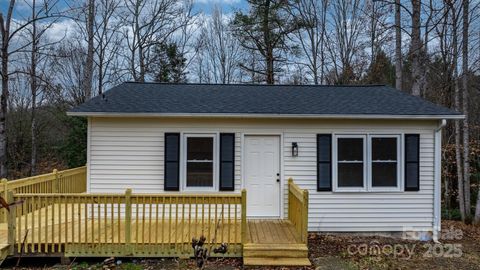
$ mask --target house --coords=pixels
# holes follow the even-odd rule
[[[8,256],[121,257],[193,257],[192,243],[203,237],[212,257],[243,257],[244,265],[308,265],[308,232],[370,232],[395,233],[416,232],[418,237],[438,239],[440,227],[441,132],[448,119],[462,119],[464,115],[388,87],[379,85],[357,86],[230,85],[134,83],[127,81],[67,112],[72,116],[88,117],[87,166],[13,181],[1,180],[0,195],[13,207],[13,211],[0,210],[0,262]]]
[[[288,209],[287,179],[292,178],[298,186],[309,191],[308,230],[323,232],[388,232],[421,231],[430,232],[436,240],[440,227],[441,131],[447,119],[463,119],[461,114],[386,86],[378,85],[330,86],[180,84],[145,83],[126,82],[69,111],[68,115],[88,117],[88,154],[87,188],[89,193],[122,192],[128,187],[139,193],[238,193],[244,188],[247,193],[247,218],[286,218]]]

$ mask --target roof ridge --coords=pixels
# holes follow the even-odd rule
[[[229,83],[231,84],[223,83],[184,83],[162,82],[146,82],[130,81],[126,81],[123,83],[136,84],[147,84],[170,85],[201,85],[224,86],[261,86],[276,87],[280,86],[285,87],[285,86],[292,87],[384,87],[388,85],[382,84],[362,84],[354,85],[356,84],[334,85],[326,85],[304,84],[300,85],[294,84],[272,84],[238,83]]]

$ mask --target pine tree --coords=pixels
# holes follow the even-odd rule
[[[167,44],[163,43],[156,46],[154,51],[155,55],[155,60],[152,66],[152,71],[155,81],[158,82],[184,83],[187,82],[185,68],[187,58],[179,51],[178,46],[174,43],[169,43]]]
[[[238,38],[242,47],[259,53],[264,58],[264,66],[261,70],[250,67],[245,64],[241,64],[241,67],[250,72],[254,72],[264,76],[266,84],[274,84],[275,80],[275,63],[281,61],[285,61],[284,53],[291,49],[286,43],[288,35],[299,28],[301,24],[288,12],[289,2],[284,0],[248,0],[250,8],[248,13],[237,12],[232,24],[235,34]]]

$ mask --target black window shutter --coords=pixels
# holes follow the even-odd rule
[[[419,134],[405,134],[405,191],[416,191],[420,190],[419,173],[420,162],[419,154],[420,142],[420,138]]]
[[[235,141],[235,133],[221,133],[220,136],[220,190],[225,191],[234,191],[234,169],[235,163],[234,165]]]
[[[165,141],[164,174],[165,178],[164,185],[164,190],[173,191],[178,191],[179,187],[180,153],[180,133],[165,133]]]
[[[317,134],[317,191],[332,191],[332,134]]]

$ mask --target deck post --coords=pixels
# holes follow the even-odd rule
[[[0,184],[0,196],[6,199],[8,195],[7,196],[8,188],[8,181],[6,178],[2,178]],[[1,210],[0,211],[0,223],[7,223],[7,210],[5,209]]]
[[[246,240],[247,220],[247,212],[246,214],[247,208],[247,200],[246,195],[247,197],[246,190],[247,189],[242,189],[241,194],[241,236],[242,248],[244,244],[245,246]]]
[[[130,253],[131,251],[131,230],[132,210],[131,199],[132,191],[131,189],[127,189],[125,193],[125,234],[126,252]]]
[[[287,217],[289,220],[292,220],[292,214],[291,214],[293,210],[292,209],[291,204],[292,206],[291,201],[292,201],[291,194],[290,190],[291,190],[293,182],[293,180],[290,176],[290,178],[288,178],[288,191],[287,202],[288,206]]]
[[[52,193],[58,193],[59,184],[58,181],[58,170],[56,169],[54,169],[52,173],[54,174],[54,180],[52,184]]]
[[[14,254],[15,241],[16,229],[16,214],[17,208],[13,205],[8,212],[8,239],[9,251],[10,255]],[[11,204],[13,201],[14,195],[12,191],[7,192],[7,203]]]
[[[302,215],[303,221],[303,229],[302,227],[303,233],[302,231],[303,236],[302,239],[306,245],[308,242],[308,212],[309,198],[309,194],[307,189],[303,190],[303,207],[302,211],[303,211]]]

